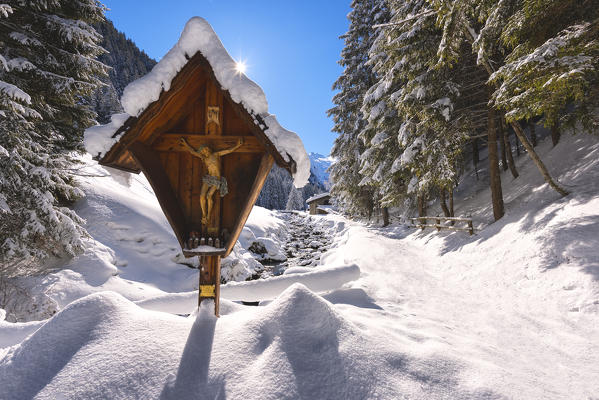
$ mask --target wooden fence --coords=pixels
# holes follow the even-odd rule
[[[419,228],[423,230],[428,227],[436,228],[438,232],[443,229],[448,230],[459,231],[463,231],[467,232],[471,235],[475,234],[474,233],[472,218],[454,217],[444,217],[438,216],[432,217],[426,216],[424,217],[417,217],[409,218],[412,224],[410,227]],[[457,222],[461,222],[466,224],[466,227],[457,227],[453,224]],[[450,222],[451,225],[442,224],[442,222]],[[427,223],[428,219],[434,221],[434,223]]]

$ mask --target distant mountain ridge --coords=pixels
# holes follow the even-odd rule
[[[323,185],[327,191],[329,190],[331,185],[330,185],[328,168],[329,168],[334,160],[332,157],[327,157],[321,154],[312,152],[308,154],[311,162],[311,171]]]

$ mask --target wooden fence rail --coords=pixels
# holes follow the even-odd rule
[[[471,235],[475,234],[474,233],[472,218],[466,217],[448,217],[436,216],[434,217],[426,216],[424,217],[415,217],[409,218],[412,224],[410,227],[419,228],[423,230],[428,227],[436,228],[438,232],[443,229],[448,230],[459,231],[463,231],[467,232]],[[467,227],[457,227],[453,225],[456,222],[465,222]],[[451,225],[445,225],[441,222],[451,222]],[[434,220],[434,223],[428,224],[427,221],[430,220]]]

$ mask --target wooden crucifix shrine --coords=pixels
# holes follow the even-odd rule
[[[214,299],[216,316],[219,308],[220,259],[227,256],[232,250],[274,162],[294,173],[296,168],[295,162],[287,156],[287,162],[265,133],[266,125],[259,115],[248,112],[245,107],[235,102],[227,90],[222,89],[208,61],[199,52],[190,58],[171,83],[170,90],[162,92],[158,100],[152,103],[137,117],[130,117],[112,137],[119,139],[100,160],[100,164],[135,173],[143,171],[149,181],[186,257],[200,257],[199,300]]]

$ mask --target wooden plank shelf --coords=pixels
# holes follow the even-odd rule
[[[201,246],[191,249],[186,249],[188,248],[183,249],[183,253],[185,257],[204,256],[222,256],[226,254],[227,250],[226,248],[218,248],[211,246]]]

